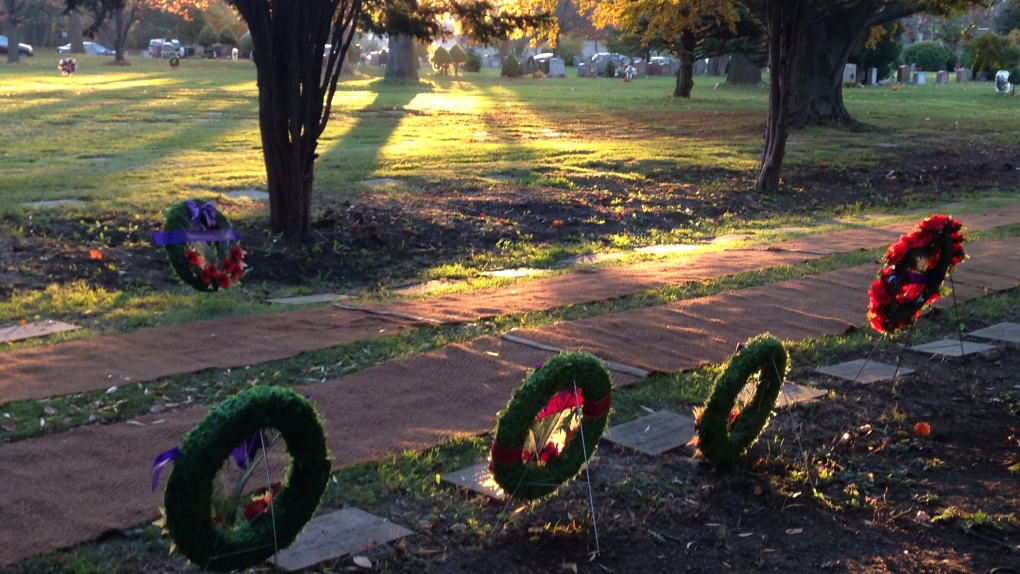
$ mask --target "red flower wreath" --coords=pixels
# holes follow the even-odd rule
[[[948,215],[933,215],[921,221],[911,233],[904,235],[895,243],[890,246],[884,258],[885,265],[870,288],[868,317],[870,325],[877,331],[884,334],[891,334],[913,323],[921,314],[923,309],[937,301],[941,296],[940,289],[947,273],[951,272],[964,258],[962,224]]]
[[[237,282],[242,277],[246,265],[243,261],[244,251],[237,245],[233,245],[221,265],[222,271],[213,263],[206,264],[205,259],[192,249],[187,249],[184,254],[188,263],[201,269],[200,278],[207,285],[215,285],[224,290]]]

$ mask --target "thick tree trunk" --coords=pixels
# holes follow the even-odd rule
[[[694,83],[693,79],[694,65],[694,61],[693,54],[685,51],[679,54],[680,66],[676,76],[676,82],[673,94],[673,97],[690,98]]]
[[[388,80],[415,81],[419,80],[417,59],[414,49],[414,40],[411,36],[393,35],[389,37],[389,50],[387,64],[384,77]]]
[[[806,6],[795,0],[774,0],[766,5],[766,22],[768,30],[768,39],[770,70],[769,107],[760,172],[755,186],[757,191],[765,193],[775,193],[779,190],[781,174],[789,128],[789,116],[794,92],[795,70]]]
[[[726,83],[736,85],[759,85],[762,81],[762,77],[761,68],[750,60],[747,56],[739,53],[733,53],[731,57],[728,68]]]
[[[729,59],[729,55],[723,55],[721,56],[713,56],[708,59],[707,75],[719,77],[726,75],[726,69]]]
[[[18,22],[9,22],[7,27],[8,47],[8,63],[18,63],[20,60],[20,51],[18,45],[20,41],[20,36],[18,28]],[[6,7],[9,15],[13,9],[12,5],[13,3],[9,1]]]
[[[869,27],[868,20],[874,11],[867,3],[851,8],[840,10],[838,15],[815,22],[806,28],[798,51],[794,74],[798,79],[790,111],[790,126],[797,128],[812,125],[851,125],[855,122],[845,107],[842,96],[843,73],[852,45]]]
[[[77,54],[85,54],[84,43],[83,29],[80,16],[76,10],[69,13],[69,28],[68,33],[71,46],[71,52]]]
[[[130,28],[133,22],[132,21],[131,15],[127,14],[125,8],[113,13],[112,23],[113,29],[113,40],[115,55],[115,62],[121,65],[125,63],[124,49],[126,45]]]

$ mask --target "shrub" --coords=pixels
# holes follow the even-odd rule
[[[867,69],[872,68],[877,68],[877,79],[888,78],[901,54],[902,46],[899,40],[903,27],[897,22],[891,22],[884,25],[873,27],[868,35],[859,39],[851,50],[851,54],[847,61],[858,64],[859,76],[866,77]]]
[[[607,63],[605,71],[605,77],[612,78],[616,77],[616,67],[615,63],[610,59]]]
[[[508,55],[503,62],[501,70],[501,76],[506,77],[519,77],[522,75],[519,61],[512,55]]]
[[[560,37],[556,50],[557,55],[565,61],[566,65],[572,66],[574,57],[582,55],[583,41],[582,37],[569,34],[563,34]]]
[[[463,68],[466,72],[480,72],[482,65],[482,58],[478,54],[478,53],[472,50],[467,50],[467,61],[464,63]]]
[[[196,43],[203,46],[204,48],[208,49],[212,44],[217,43],[218,37],[214,29],[210,25],[206,25],[200,30]]]
[[[438,46],[434,52],[432,58],[432,62],[435,69],[441,74],[446,75],[449,67],[453,62],[449,52],[441,46]]]
[[[250,33],[246,33],[240,38],[239,43],[239,49],[243,57],[247,57],[253,49],[253,40]]]
[[[993,74],[1000,69],[1010,69],[1020,64],[1020,50],[1010,42],[1007,38],[990,33],[986,33],[972,41],[968,47],[967,56],[975,73],[975,77],[979,77],[981,72],[989,72]]]
[[[449,55],[451,59],[454,69],[456,75],[460,66],[468,60],[468,56],[460,46],[455,44],[453,45],[449,51]]]
[[[219,43],[224,44],[231,46],[236,46],[238,42],[236,35],[230,27],[224,27],[219,34]]]
[[[902,59],[905,64],[914,64],[926,71],[934,71],[953,68],[957,61],[956,53],[941,43],[930,41],[920,41],[905,47],[902,52]]]

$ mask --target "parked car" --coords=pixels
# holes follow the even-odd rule
[[[148,53],[150,57],[160,58],[158,57],[168,58],[175,54],[177,54],[180,48],[180,41],[176,39],[168,40],[160,38],[155,39],[151,39],[149,44]]]
[[[97,43],[91,42],[84,42],[84,49],[86,54],[95,55],[111,56],[115,55],[115,52]],[[71,52],[71,44],[67,44],[57,48],[57,53],[59,54]]]
[[[18,46],[20,55],[29,57],[34,56],[34,50],[32,46],[24,43],[19,43]],[[8,39],[6,36],[0,35],[0,55],[8,55]]]

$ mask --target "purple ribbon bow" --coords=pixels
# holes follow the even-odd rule
[[[249,463],[254,460],[257,453],[263,442],[261,434],[261,430],[254,433],[250,438],[243,440],[239,446],[232,450],[231,455],[236,465],[242,469],[246,469]]]
[[[188,208],[193,226],[196,230],[205,229],[211,229],[215,227],[216,223],[216,208],[214,204],[210,202],[205,203],[200,207],[192,200],[188,200],[185,205]]]
[[[180,450],[179,446],[166,451],[157,456],[153,463],[152,467],[154,471],[152,483],[152,491],[154,492],[158,484],[161,471],[164,467],[177,458],[178,457]]]

